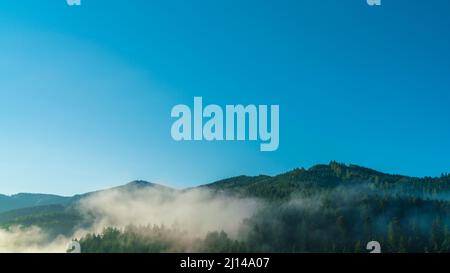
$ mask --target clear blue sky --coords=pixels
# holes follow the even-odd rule
[[[362,165],[387,172],[418,176],[434,176],[450,171],[450,2],[446,0],[383,0],[382,7],[370,7],[362,0],[278,0],[166,0],[162,1],[82,0],[82,7],[68,7],[64,0],[7,0],[0,3],[0,193],[33,192],[73,194],[121,184],[138,178],[182,188],[236,175],[276,174],[300,166],[309,166],[334,160]],[[192,104],[193,96],[203,96],[204,104],[280,104],[280,149],[271,153],[260,153],[258,143],[202,143],[174,142],[170,135],[172,105],[181,103]]]

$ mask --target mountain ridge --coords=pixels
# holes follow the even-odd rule
[[[135,180],[120,186],[79,194],[76,194],[72,196],[65,196],[53,194],[37,193],[19,193],[11,195],[6,195],[0,194],[0,213],[16,210],[29,208],[43,206],[59,205],[63,205],[71,203],[96,193],[113,190],[134,190],[148,188],[152,187],[163,188],[169,188],[162,185],[145,181],[139,180]]]
[[[432,178],[417,178],[399,175],[386,174],[375,170],[355,165],[346,165],[332,161],[328,164],[315,165],[308,169],[299,168],[274,176],[263,175],[253,176],[236,176],[196,187],[179,190],[141,180],[132,181],[124,185],[77,195],[73,196],[61,203],[51,204],[46,203],[42,205],[0,212],[0,228],[7,228],[13,226],[38,226],[56,235],[60,234],[69,235],[77,228],[90,226],[95,220],[92,215],[80,213],[78,205],[83,199],[97,193],[112,191],[123,192],[129,198],[133,198],[133,194],[137,191],[154,188],[171,193],[184,193],[191,190],[199,189],[209,191],[212,198],[216,195],[220,198],[226,195],[233,198],[256,199],[276,209],[283,204],[290,204],[290,200],[297,200],[300,196],[307,199],[313,197],[328,196],[327,200],[340,200],[351,195],[355,204],[351,207],[360,206],[360,202],[366,202],[364,206],[376,200],[373,204],[377,211],[382,211],[382,207],[375,207],[388,200],[397,206],[417,206],[424,203],[423,208],[432,207],[440,211],[441,205],[448,203],[450,208],[450,175]]]
[[[185,190],[200,188],[204,188],[211,189],[215,191],[228,191],[243,195],[253,195],[257,197],[264,197],[267,193],[256,194],[264,187],[273,192],[277,192],[279,187],[284,187],[284,193],[279,193],[280,196],[285,197],[300,187],[332,187],[342,183],[357,183],[358,181],[392,183],[404,181],[414,182],[439,181],[450,181],[450,176],[447,174],[440,177],[427,177],[421,178],[380,172],[376,170],[353,164],[348,165],[332,161],[328,164],[316,164],[307,169],[303,168],[296,168],[287,172],[272,176],[262,174],[255,176],[242,175],[219,180],[206,184],[184,189]],[[62,196],[53,194],[37,193],[20,193],[8,196],[0,194],[0,213],[6,212],[18,209],[30,208],[39,206],[60,205],[69,204],[96,193],[114,190],[138,190],[148,188],[156,188],[171,191],[176,191],[176,189],[162,185],[142,180],[134,180],[126,184],[71,196]]]

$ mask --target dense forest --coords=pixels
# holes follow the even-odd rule
[[[219,228],[197,236],[188,235],[183,225],[166,226],[150,222],[144,225],[132,223],[126,226],[107,226],[101,231],[92,232],[76,238],[81,244],[83,252],[349,252],[367,252],[366,246],[369,241],[379,241],[383,252],[450,252],[450,177],[447,173],[437,177],[417,178],[383,173],[362,167],[332,162],[326,165],[318,165],[308,169],[297,169],[277,176],[235,177],[195,188],[179,191],[162,187],[158,190],[166,192],[187,192],[197,189],[207,190],[213,196],[232,196],[236,200],[247,198],[258,200],[261,205],[254,213],[242,220],[236,234],[228,234]],[[60,235],[71,236],[78,228],[87,230],[98,220],[96,214],[79,211],[77,204],[91,194],[76,196],[62,204],[21,209],[0,213],[0,228],[7,229],[13,226],[38,226],[54,237]],[[156,187],[150,183],[140,181],[118,188],[122,192],[140,192],[148,187]]]
[[[413,178],[396,175],[390,175],[360,167],[332,162],[328,165],[318,165],[308,170],[298,169],[278,176],[238,177],[203,186],[216,192],[224,192],[241,197],[251,196],[266,200],[265,206],[251,217],[243,221],[240,231],[236,239],[232,239],[223,231],[213,231],[203,238],[186,241],[182,231],[161,226],[137,227],[130,227],[123,229],[108,228],[99,234],[90,234],[80,239],[85,252],[184,252],[188,251],[205,252],[367,252],[365,244],[374,240],[380,242],[383,252],[450,252],[450,177],[445,174],[438,178]]]

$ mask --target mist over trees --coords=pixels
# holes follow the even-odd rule
[[[450,176],[446,174],[433,178],[429,177],[419,178],[386,174],[362,167],[332,162],[326,165],[317,165],[309,169],[300,168],[275,176],[239,176],[191,189],[177,190],[142,181],[136,181],[117,188],[74,196],[59,204],[18,209],[0,213],[0,248],[13,249],[17,240],[29,242],[31,233],[39,240],[32,250],[40,249],[47,239],[50,247],[42,249],[60,249],[64,251],[65,242],[74,238],[80,241],[83,252],[268,252],[367,252],[366,246],[369,241],[379,241],[383,252],[450,252]],[[54,242],[62,242],[61,247]]]
[[[161,226],[130,226],[124,229],[108,228],[102,232],[85,236],[80,241],[85,252],[285,252],[367,252],[366,244],[374,240],[380,242],[383,252],[450,252],[450,176],[445,174],[437,178],[414,178],[396,175],[390,175],[357,166],[340,164],[332,161],[329,165],[318,165],[308,170],[298,169],[278,176],[238,177],[202,186],[217,194],[226,193],[237,198],[257,198],[264,201],[264,205],[251,216],[243,220],[237,235],[232,238],[222,230],[213,230],[205,236],[191,239],[180,229]]]

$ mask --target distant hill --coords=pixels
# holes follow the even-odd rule
[[[133,181],[127,184],[109,189],[86,193],[69,197],[47,194],[21,193],[9,196],[0,194],[0,213],[15,210],[35,207],[55,205],[66,205],[75,202],[92,194],[112,190],[125,190],[129,191],[136,190],[153,187],[170,190],[170,188],[160,185],[144,181]]]
[[[30,207],[42,206],[60,204],[65,204],[70,201],[70,197],[56,196],[58,195],[41,194],[21,193],[14,195],[8,196],[4,195],[0,195],[0,213],[12,210]]]
[[[64,197],[55,195],[37,194],[19,194],[11,196],[0,195],[0,228],[16,225],[27,226],[35,225],[47,230],[54,234],[60,234],[69,235],[73,231],[80,227],[89,225],[94,220],[85,215],[81,215],[76,208],[78,202],[95,194],[111,191],[130,192],[154,188],[163,191],[176,191],[173,189],[157,184],[139,180],[133,181],[124,185],[107,189],[71,196],[73,197]]]
[[[124,192],[130,192],[138,190],[142,190],[150,188],[155,188],[160,190],[173,191],[174,189],[161,185],[154,183],[149,182],[140,180],[136,180],[123,185],[107,189],[75,195],[69,199],[69,203],[73,203],[94,194],[111,191],[116,190]]]

